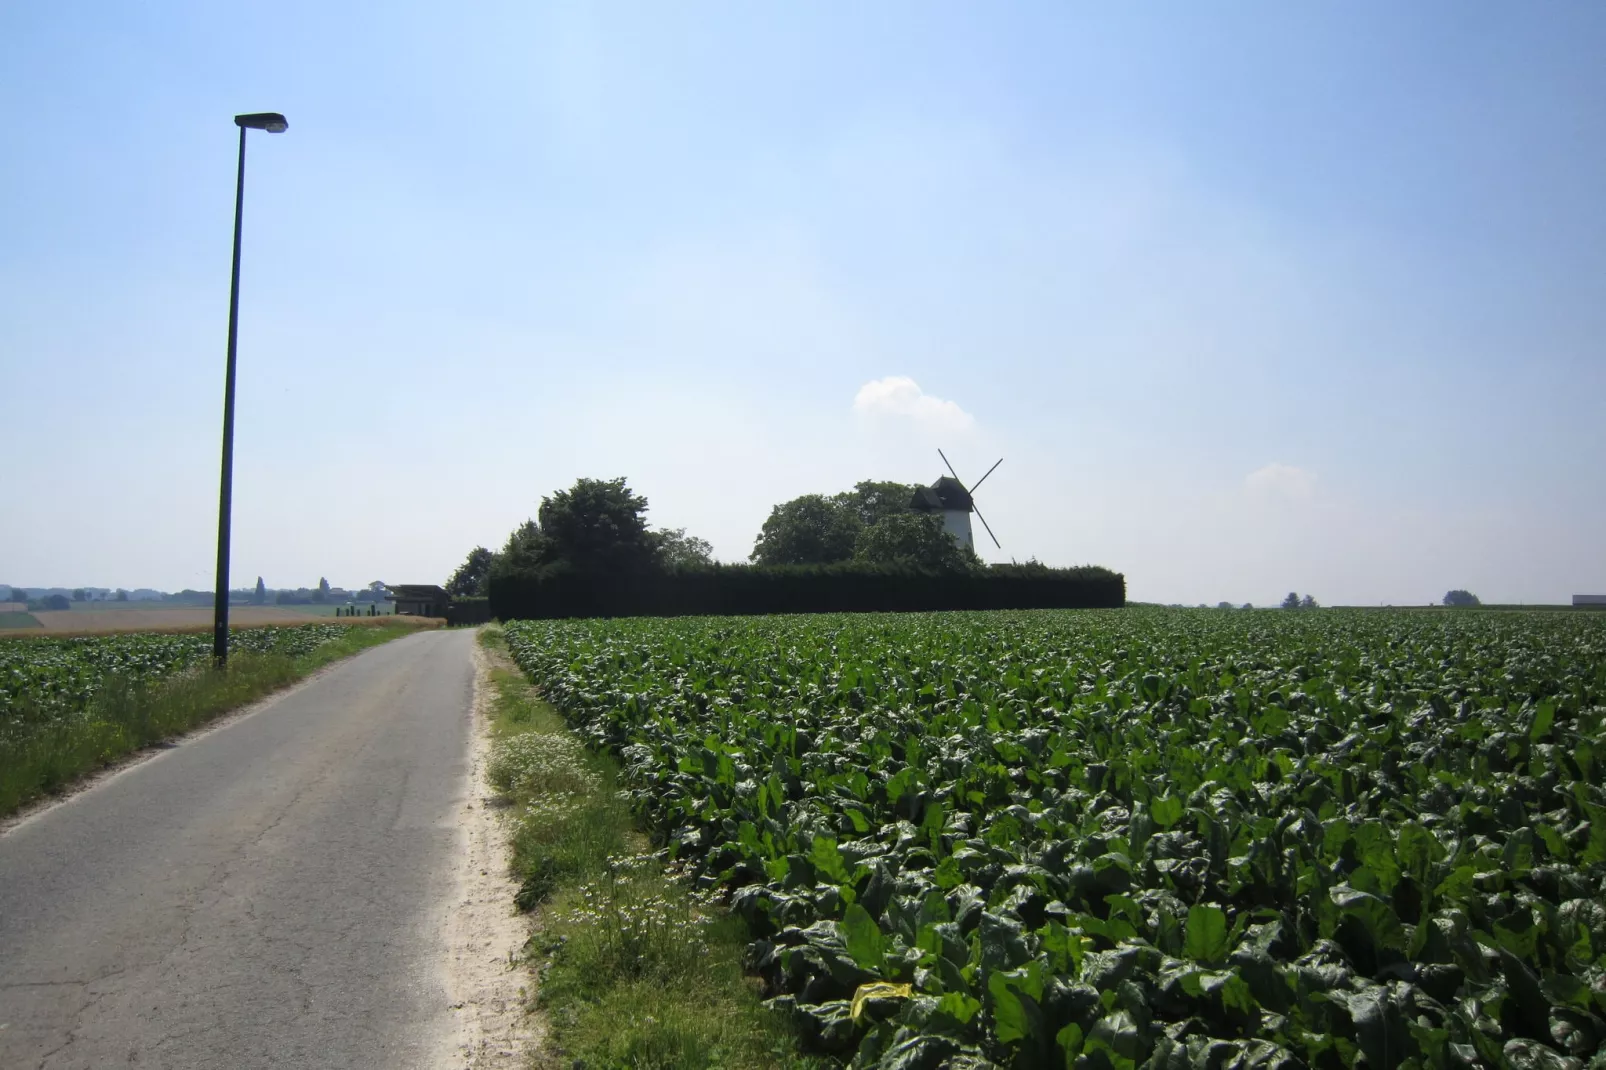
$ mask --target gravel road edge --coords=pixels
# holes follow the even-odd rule
[[[513,902],[519,885],[512,875],[508,824],[484,775],[491,745],[490,708],[493,697],[489,657],[477,641],[473,646],[475,676],[468,778],[455,824],[459,835],[459,860],[453,898],[444,920],[448,956],[445,984],[450,996],[454,1027],[437,1065],[454,1070],[485,1070],[528,1066],[546,1032],[531,1008],[535,979],[521,953],[533,927],[529,919],[517,913]]]

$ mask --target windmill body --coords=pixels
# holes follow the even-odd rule
[[[918,487],[910,506],[916,512],[940,515],[945,531],[962,547],[973,549],[974,545],[970,517],[975,507],[971,495],[957,479],[950,476],[941,476],[931,487]]]

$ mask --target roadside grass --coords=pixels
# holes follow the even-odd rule
[[[0,818],[35,798],[61,790],[82,775],[134,751],[191,730],[221,714],[261,698],[304,677],[327,664],[414,631],[414,626],[358,627],[302,656],[234,654],[222,673],[205,666],[146,684],[115,677],[100,691],[86,714],[52,725],[17,740],[0,742]]]
[[[521,884],[518,906],[538,912],[538,929],[528,949],[541,964],[538,1000],[550,1021],[549,1046],[535,1061],[544,1070],[801,1070],[831,1065],[799,1053],[796,1034],[780,1016],[766,1009],[740,966],[748,940],[743,923],[675,878],[653,854],[618,791],[618,766],[609,756],[588,751],[507,658],[500,628],[491,624],[478,637],[493,659],[492,753],[486,775],[513,812],[513,868]]]

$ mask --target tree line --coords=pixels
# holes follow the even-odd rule
[[[624,477],[609,479],[580,478],[573,486],[543,498],[535,518],[527,520],[511,533],[500,552],[477,546],[447,580],[445,587],[454,598],[485,596],[496,576],[519,575],[545,576],[560,573],[628,575],[712,564],[712,545],[706,540],[686,534],[685,529],[651,530],[646,519],[648,499],[631,491]]]
[[[566,576],[604,576],[619,578],[714,568],[711,543],[680,529],[653,530],[647,522],[648,499],[631,491],[624,477],[609,479],[580,478],[569,488],[542,498],[536,517],[515,528],[499,551],[477,546],[445,582],[446,589],[455,598],[486,596],[499,578],[550,580]],[[913,509],[916,485],[868,479],[841,493],[804,495],[776,505],[762,526],[749,559],[753,567],[764,569],[808,567],[912,572],[921,574],[986,575],[991,570],[973,551],[947,533],[939,517]],[[1047,574],[1054,571],[1033,562],[1025,566],[993,566]]]

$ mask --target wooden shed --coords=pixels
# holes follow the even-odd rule
[[[395,606],[395,614],[439,618],[446,618],[450,598],[445,589],[437,585],[392,585],[387,587]]]

